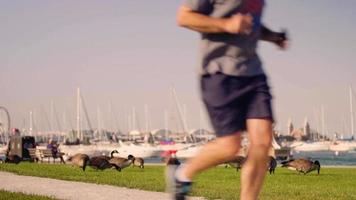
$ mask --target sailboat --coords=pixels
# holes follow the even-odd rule
[[[136,157],[148,158],[151,157],[159,157],[163,151],[155,146],[143,145],[137,145],[132,143],[128,144],[123,143],[120,139],[118,148],[116,149],[119,151],[119,155],[123,157],[126,157],[131,154],[132,155],[133,155]]]
[[[328,141],[320,141],[316,142],[296,142],[292,143],[290,147],[295,151],[300,152],[305,152],[322,151],[327,151],[329,150],[330,142]]]
[[[353,91],[351,85],[349,89],[350,101],[350,113],[351,129],[351,136],[352,140],[356,139],[353,137],[355,136],[354,133],[355,135],[354,128],[354,120],[353,105]]]
[[[353,149],[352,142],[348,141],[333,141],[335,142],[331,142],[329,146],[329,150],[332,151],[334,151],[337,155],[338,153],[336,152],[347,152],[352,150]]]
[[[329,147],[330,150],[335,152],[336,156],[337,154],[338,156],[339,152],[344,152],[355,151],[356,149],[356,141],[354,141],[354,122],[353,103],[353,91],[351,85],[349,88],[349,92],[350,110],[350,122],[351,128],[350,126],[351,134],[351,139],[346,141],[344,140],[337,140],[332,142]]]
[[[8,110],[4,107],[0,106],[0,130],[1,142],[6,145],[9,139],[10,130],[11,124],[10,116]]]

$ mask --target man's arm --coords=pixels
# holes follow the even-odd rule
[[[275,32],[270,30],[270,29],[263,25],[261,25],[260,36],[260,38],[261,40],[271,42],[275,44],[283,49],[286,48],[288,39],[285,32]]]
[[[177,17],[177,22],[179,26],[185,27],[192,30],[203,33],[216,33],[247,34],[251,32],[252,22],[252,16],[248,15],[237,14],[229,18],[216,18],[205,15],[194,11],[186,6],[181,6],[178,12]]]

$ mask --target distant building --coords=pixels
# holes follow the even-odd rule
[[[310,126],[306,117],[304,124],[303,131],[303,135],[309,138],[310,138],[311,132]]]
[[[288,124],[288,130],[287,128],[288,132],[288,135],[292,135],[292,133],[294,129],[294,127],[291,119],[289,119]]]
[[[313,135],[312,135],[310,126],[308,121],[307,118],[306,118],[304,122],[303,127],[298,129],[294,129],[294,128],[293,124],[291,120],[289,120],[288,125],[288,135],[292,136],[294,139],[299,140],[309,140],[313,138]]]
[[[295,129],[294,131],[293,129],[292,136],[297,140],[302,140],[304,135],[303,131],[300,129]]]

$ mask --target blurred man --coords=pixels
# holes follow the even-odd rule
[[[184,199],[191,189],[192,181],[195,176],[202,171],[234,158],[240,148],[241,138],[241,132],[247,131],[250,144],[247,160],[242,170],[240,200],[253,200],[257,199],[263,184],[268,156],[268,151],[271,145],[272,137],[272,127],[273,117],[271,105],[271,95],[265,74],[262,68],[262,64],[256,51],[258,40],[270,41],[283,49],[287,46],[285,34],[271,31],[262,24],[261,20],[264,4],[264,0],[186,0],[178,12],[178,25],[201,33],[201,88],[202,96],[217,136],[217,139],[205,145],[200,152],[185,165],[179,167],[175,174],[176,186],[175,199],[180,200]]]

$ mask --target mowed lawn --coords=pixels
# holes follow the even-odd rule
[[[0,190],[0,200],[54,200],[54,198],[46,197],[44,196],[32,195],[20,193],[10,192],[2,190]]]
[[[304,175],[282,168],[277,168],[275,175],[268,175],[261,196],[260,200],[283,200],[287,199],[296,200],[314,200],[318,199],[323,200],[349,200],[356,199],[356,168],[322,168],[320,176],[314,172]],[[33,163],[20,163],[19,165],[9,164],[0,164],[0,171],[6,171],[13,172],[20,175],[46,177],[65,180],[77,181],[112,185],[124,187],[155,191],[165,191],[164,174],[164,166],[145,166],[144,170],[137,168],[127,168],[120,172],[113,170],[98,171],[88,168],[84,173],[81,169],[66,165],[37,164]],[[196,180],[192,195],[205,197],[209,199],[238,199],[240,183],[239,182],[240,173],[231,168],[216,167],[200,175]]]

